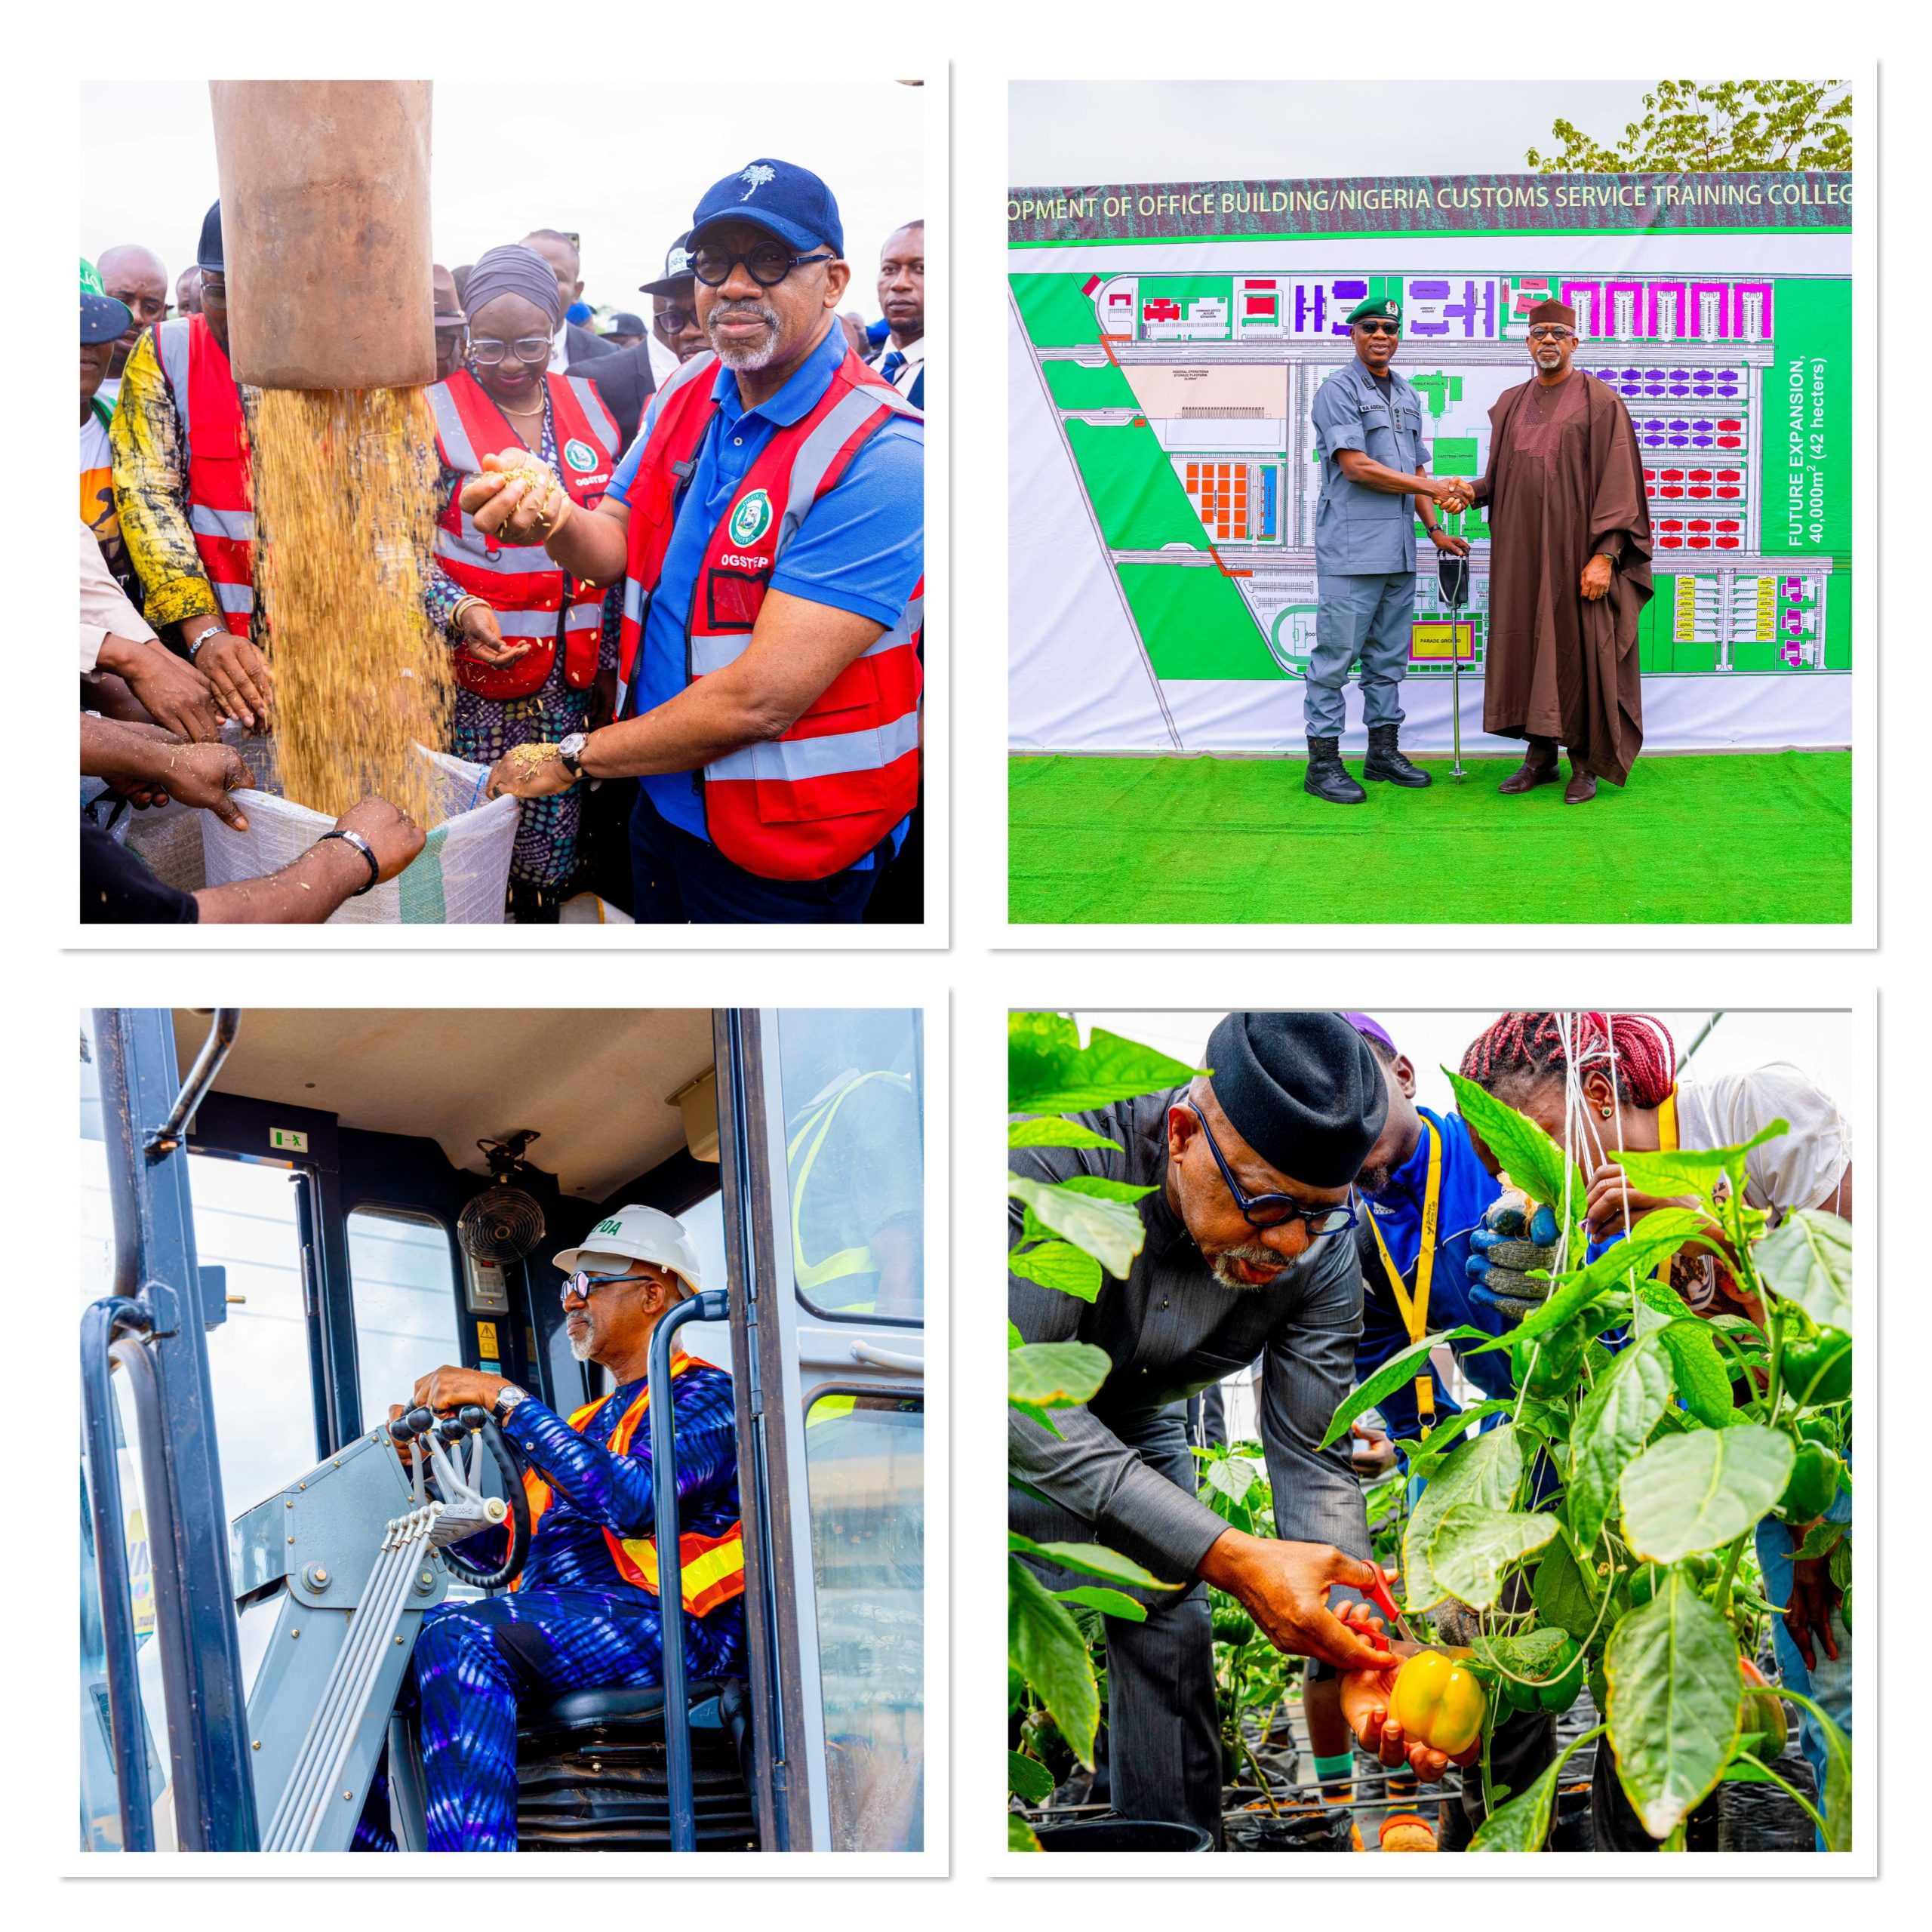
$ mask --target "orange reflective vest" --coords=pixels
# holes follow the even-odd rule
[[[454,657],[454,673],[461,687],[486,697],[504,700],[528,696],[540,690],[552,672],[560,623],[565,641],[566,681],[574,689],[588,689],[597,675],[603,592],[593,585],[571,580],[553,563],[541,546],[500,547],[482,535],[460,507],[459,488],[438,517],[435,552],[443,571],[466,592],[484,598],[495,612],[506,641],[532,640],[533,649],[512,664],[491,668],[461,650]],[[611,481],[620,443],[617,426],[589,380],[549,374],[546,377],[561,482],[576,506],[593,510]],[[525,449],[513,427],[470,371],[460,368],[427,392],[436,423],[438,453],[445,467],[468,475],[480,472],[484,456]]]
[[[183,435],[185,476],[191,533],[227,630],[248,636],[254,607],[253,565],[254,520],[248,432],[239,391],[227,355],[201,314],[162,321],[154,329],[156,352],[173,396]]]
[[[863,858],[912,811],[918,799],[924,578],[897,620],[779,737],[734,750],[703,768],[705,826],[712,843],[737,865],[758,878],[802,881],[827,878]],[[838,482],[861,446],[896,414],[919,420],[921,414],[849,350],[819,402],[797,423],[777,427],[709,532],[684,620],[689,680],[724,669],[748,645],[772,575],[814,503]],[[650,598],[657,589],[682,494],[716,411],[716,357],[705,354],[685,364],[660,389],[651,431],[627,498],[628,534],[618,712],[635,674]]]
[[[703,1617],[744,1592],[744,1558],[741,1522],[733,1522],[722,1534],[713,1537],[692,1531],[680,1534],[681,1599],[687,1613]],[[656,1596],[659,1593],[657,1556],[654,1537],[623,1538],[607,1527],[602,1531],[617,1567],[626,1580]],[[648,1383],[618,1422],[607,1446],[613,1454],[624,1454],[648,1414],[650,1393]],[[532,1541],[552,1496],[551,1487],[533,1471],[526,1471],[523,1481],[529,1503]],[[566,1420],[578,1431],[605,1406],[608,1396],[574,1411]],[[673,1379],[700,1364],[681,1350],[673,1349],[670,1362]]]

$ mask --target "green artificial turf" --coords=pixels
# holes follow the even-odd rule
[[[1332,806],[1303,792],[1303,761],[1296,758],[1013,757],[1009,762],[1009,916],[1015,923],[1377,923],[1511,924],[1528,923],[1843,923],[1851,918],[1850,753],[1791,752],[1646,758],[1623,790],[1602,783],[1592,803],[1564,807],[1561,784],[1507,798],[1496,790],[1515,758],[1466,758],[1464,780],[1448,779],[1448,758],[1417,758],[1436,781],[1427,791],[1371,784],[1364,805]]]

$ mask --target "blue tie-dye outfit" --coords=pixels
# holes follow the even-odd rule
[[[519,1697],[592,1687],[656,1685],[661,1682],[661,1623],[657,1598],[621,1576],[603,1532],[632,1538],[653,1533],[654,1500],[647,1415],[624,1454],[614,1454],[605,1445],[645,1383],[641,1377],[619,1387],[578,1429],[533,1397],[514,1407],[503,1429],[552,1491],[515,1592],[472,1601],[446,1601],[426,1613],[398,1707],[417,1709],[426,1790],[428,1847],[432,1850],[514,1850],[516,1847],[515,1730]],[[680,1531],[718,1537],[740,1515],[731,1378],[721,1371],[697,1363],[674,1379]],[[691,1678],[743,1674],[744,1611],[742,1596],[685,1624],[687,1669]],[[386,1779],[374,1780],[357,1835],[357,1849],[392,1850]],[[506,1531],[492,1531],[460,1545],[462,1554],[481,1567],[501,1562]]]

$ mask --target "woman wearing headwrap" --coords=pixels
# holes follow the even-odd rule
[[[562,318],[558,285],[544,258],[520,244],[489,250],[470,270],[467,286],[469,346],[464,365],[429,392],[436,421],[441,470],[436,556],[444,582],[436,586],[437,614],[456,648],[454,669],[458,687],[451,745],[458,756],[487,765],[522,743],[552,743],[588,728],[598,703],[608,714],[616,671],[616,623],[608,623],[604,592],[569,578],[537,547],[501,548],[479,533],[457,500],[464,480],[481,471],[539,464],[580,508],[593,509],[609,484],[618,452],[618,430],[589,379],[547,372],[552,338]],[[582,795],[575,791],[524,803],[511,866],[511,916],[519,921],[554,921],[576,867]]]

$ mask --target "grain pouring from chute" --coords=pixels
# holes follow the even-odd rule
[[[229,290],[229,352],[236,380],[257,392],[250,417],[259,595],[275,689],[274,728],[281,789],[290,799],[332,815],[369,795],[383,797],[426,828],[441,817],[435,772],[415,747],[444,743],[454,691],[448,651],[423,605],[423,577],[433,546],[437,470],[434,425],[425,392],[435,369],[429,226],[430,84],[426,82],[220,82],[211,83]]]

